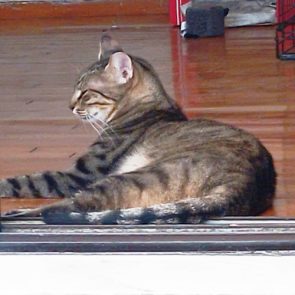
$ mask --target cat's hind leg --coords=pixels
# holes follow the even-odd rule
[[[232,193],[222,186],[218,186],[211,190],[210,194],[205,196],[193,198],[187,198],[180,201],[158,204],[146,207],[139,207],[122,209],[106,210],[99,212],[80,212],[74,209],[73,203],[69,204],[69,200],[55,206],[43,210],[42,215],[45,222],[49,224],[126,224],[192,224],[199,223],[203,220],[214,217],[221,217],[227,215],[232,215],[236,212],[243,212],[247,213],[249,209],[249,205],[246,199],[238,201],[233,199]],[[240,206],[244,208],[241,210]]]

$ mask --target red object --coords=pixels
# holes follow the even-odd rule
[[[295,59],[295,0],[277,0],[277,6],[276,15],[277,19],[276,40],[276,50],[278,58],[287,60],[290,59]]]
[[[277,0],[277,6],[276,11],[277,19],[278,23],[284,22],[294,16],[295,1],[293,0]]]
[[[189,0],[170,0],[169,3],[169,7],[170,23],[175,26],[180,26],[182,21],[183,21],[183,16],[181,12],[181,5],[185,4],[189,2]]]

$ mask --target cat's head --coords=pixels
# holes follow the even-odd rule
[[[70,107],[75,115],[79,116],[82,119],[92,122],[96,121],[109,122],[115,114],[118,108],[119,101],[130,86],[134,75],[134,67],[131,59],[121,48],[118,43],[106,34],[101,37],[98,60],[82,73],[75,86],[74,93],[70,102]]]

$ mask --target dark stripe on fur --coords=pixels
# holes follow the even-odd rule
[[[152,167],[151,172],[156,175],[160,183],[163,185],[164,189],[167,189],[169,185],[170,180],[169,176],[170,175],[163,170],[164,169],[158,168],[153,168]]]
[[[181,195],[185,197],[186,189],[188,185],[190,177],[188,165],[189,164],[185,163],[182,166],[182,172],[181,170],[182,176],[182,180],[180,188]]]
[[[14,189],[12,189],[12,196],[15,197],[19,197],[20,196],[19,192]]]
[[[88,185],[89,181],[89,180],[86,179],[78,176],[71,173],[68,173],[67,175],[78,187],[79,188],[84,188]]]
[[[128,180],[132,182],[140,191],[141,194],[146,188],[147,187],[146,184],[141,181],[140,180],[133,177],[128,179]]]
[[[55,192],[56,192],[58,196],[63,197],[65,196],[63,192],[59,189],[59,186],[57,182],[54,177],[49,173],[51,172],[47,172],[43,174],[43,177],[47,185],[48,190],[50,193]]]
[[[36,187],[33,181],[30,177],[31,176],[26,176],[28,184],[28,188],[29,188],[32,195],[32,196],[36,197],[40,197],[42,195],[38,189]]]
[[[11,185],[13,189],[19,191],[21,188],[21,186],[18,180],[16,179],[11,178],[7,179],[7,182]]]
[[[94,157],[99,160],[101,161],[105,161],[106,159],[106,154],[95,154]]]
[[[101,166],[97,167],[97,172],[102,173],[100,174],[107,175],[109,173],[112,168],[110,165],[108,166],[104,166],[106,167]]]
[[[83,173],[84,174],[90,174],[92,173],[85,164],[85,160],[84,162],[83,158],[81,158],[77,160],[75,167],[78,171]]]
[[[104,224],[113,225],[118,224],[118,220],[120,220],[121,216],[120,218],[121,210],[113,210],[111,211],[110,211],[106,214],[105,215],[102,219],[102,224]]]

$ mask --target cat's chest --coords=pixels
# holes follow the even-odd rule
[[[139,149],[132,152],[121,160],[114,174],[121,174],[131,172],[147,166],[151,161],[144,149]]]

